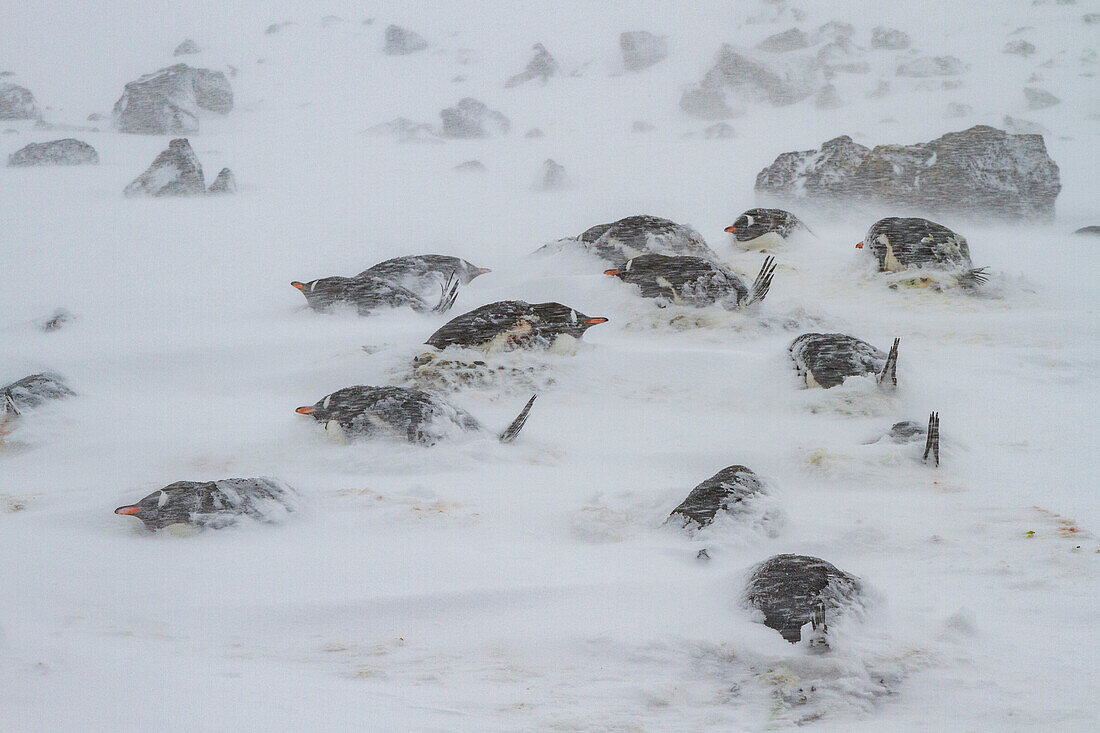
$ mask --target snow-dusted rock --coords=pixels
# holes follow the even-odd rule
[[[943,212],[998,219],[1052,219],[1055,200],[1061,189],[1058,167],[1047,153],[1043,139],[1038,135],[1012,135],[988,126],[976,126],[964,131],[950,133],[930,142],[911,145],[883,145],[870,149],[843,136],[822,144],[822,149],[782,154],[757,176],[755,189],[759,197],[787,204],[812,202],[828,208],[884,204],[909,207],[930,212]]]
[[[1044,90],[1032,87],[1025,87],[1023,92],[1028,104],[1028,108],[1032,110],[1044,109],[1058,104],[1062,101],[1057,97],[1049,92]]]
[[[210,194],[231,194],[237,192],[237,186],[234,174],[229,168],[223,168],[219,173],[207,191]]]
[[[92,146],[79,140],[69,138],[42,143],[32,143],[13,153],[9,156],[8,165],[13,167],[47,165],[70,165],[97,164],[99,160],[98,154]]]
[[[819,27],[813,34],[813,43],[818,43],[822,41],[833,41],[845,39],[850,39],[854,36],[855,30],[854,26],[849,23],[834,20],[826,23]]]
[[[1003,50],[1004,53],[1018,55],[1026,57],[1036,53],[1036,47],[1026,40],[1018,39],[1007,42]]]
[[[539,128],[535,127],[528,130],[524,135],[525,138],[530,139],[535,139],[544,137],[545,133]]]
[[[964,103],[956,102],[949,102],[946,108],[945,117],[952,118],[960,118],[965,117],[972,113],[973,109],[972,106]]]
[[[439,135],[449,138],[479,138],[497,134],[507,134],[510,130],[510,121],[501,113],[489,109],[484,103],[472,98],[463,98],[456,106],[444,109],[440,113],[442,124]]]
[[[878,26],[872,29],[871,42],[871,47],[875,49],[892,50],[903,50],[909,48],[911,44],[911,39],[909,35],[902,31],[882,26]]]
[[[406,118],[396,118],[388,122],[377,124],[367,129],[367,134],[382,136],[392,136],[400,142],[423,142],[442,143],[436,136],[431,125],[424,123],[419,123]]]
[[[896,72],[897,76],[920,78],[939,76],[950,76],[962,74],[966,70],[966,66],[957,58],[953,56],[942,56],[938,57],[922,57],[905,62],[900,65]]]
[[[181,42],[173,51],[173,56],[191,55],[200,53],[202,49],[191,39],[189,38]]]
[[[1039,123],[1006,115],[1001,122],[1007,131],[1016,134],[1049,135],[1051,131]]]
[[[654,65],[667,57],[667,44],[664,37],[658,36],[646,31],[621,32],[619,41],[624,63],[624,68],[628,71],[638,71]]]
[[[124,189],[125,196],[185,196],[206,194],[206,189],[201,164],[186,138],[171,140],[168,150],[161,152],[146,171]]]
[[[509,78],[505,83],[505,88],[511,88],[531,80],[537,79],[545,83],[553,76],[558,75],[560,71],[557,62],[541,43],[536,43],[532,49],[535,53],[534,57],[529,61],[524,71]]]
[[[728,139],[736,137],[735,129],[727,123],[723,122],[719,122],[711,125],[704,129],[703,135],[704,139]]]
[[[391,25],[386,28],[385,35],[385,44],[383,52],[388,55],[406,55],[426,49],[428,45],[426,40],[417,33],[396,25]]]
[[[233,92],[227,79],[221,71],[189,67],[185,64],[178,64],[147,75],[127,84],[113,111],[115,123],[120,132],[150,134],[177,134],[197,131],[199,127],[199,110],[208,110],[224,115],[233,109]]]
[[[482,172],[486,171],[486,167],[480,160],[472,160],[466,161],[454,167],[454,171],[465,172]]]
[[[540,169],[538,177],[534,186],[535,190],[545,191],[562,190],[570,187],[570,183],[565,171],[565,168],[551,159],[547,159]]]
[[[266,35],[272,35],[278,33],[283,29],[297,24],[292,21],[286,21],[284,22],[272,23],[266,27],[265,32]]]
[[[727,44],[720,49],[713,66],[705,75],[699,86],[685,91],[680,104],[684,111],[704,119],[723,119],[733,116],[740,104],[731,109],[728,103],[727,92],[737,100],[764,102],[777,106],[792,104],[817,93],[826,84],[817,58],[790,53],[778,54],[736,48]]]
[[[755,48],[762,51],[777,53],[799,50],[809,47],[811,44],[809,39],[804,32],[797,28],[793,27],[785,31],[769,36],[757,44]]]
[[[814,104],[816,108],[825,110],[828,109],[835,109],[844,105],[839,96],[837,89],[834,84],[827,84],[815,97]]]
[[[870,65],[865,59],[861,58],[861,54],[851,41],[846,39],[840,39],[824,45],[818,50],[817,57],[818,62],[823,68],[827,75],[838,73],[851,73],[864,74],[870,72]]]
[[[7,82],[0,82],[0,120],[11,120],[34,119],[38,118],[38,112],[33,94],[26,88]]]
[[[724,92],[716,88],[692,87],[683,92],[680,102],[680,108],[686,113],[704,120],[721,120],[731,118],[743,113],[743,110],[734,111],[727,105]]]

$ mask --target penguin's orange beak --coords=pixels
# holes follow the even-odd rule
[[[862,249],[864,246],[864,242],[862,241],[856,245],[857,250],[858,249]]]
[[[478,268],[476,272],[477,272],[478,275],[486,274],[491,272],[491,269],[487,268]]]
[[[292,281],[291,286],[301,291],[303,291],[307,288],[306,284],[298,281]]]
[[[730,233],[734,233],[738,230],[736,226],[730,226],[724,229],[724,231]]]
[[[125,507],[120,507],[115,510],[115,513],[119,515],[136,515],[141,511],[141,507],[137,506],[123,506]]]
[[[617,269],[609,269],[604,271],[604,274],[610,276],[615,276],[619,275],[621,271]]]
[[[608,318],[598,317],[586,319],[585,323],[591,325],[596,325],[608,322]]]
[[[296,409],[296,413],[305,415],[309,415],[315,413],[316,409],[312,407],[300,407]]]

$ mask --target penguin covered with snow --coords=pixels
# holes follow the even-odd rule
[[[39,373],[25,377],[0,388],[0,442],[15,429],[16,423],[25,411],[41,406],[46,402],[72,396],[76,393],[68,386],[62,376],[54,373]]]
[[[379,263],[358,274],[355,278],[378,278],[402,285],[415,292],[426,292],[447,281],[453,273],[461,285],[466,285],[479,276],[491,272],[488,268],[478,267],[467,261],[458,257],[434,254],[403,256],[389,259]]]
[[[237,523],[242,517],[263,522],[275,522],[298,508],[298,495],[292,488],[277,479],[263,477],[259,478],[235,478],[204,482],[180,481],[168,485],[150,494],[134,504],[118,507],[115,514],[140,518],[147,530],[158,530],[174,525],[190,525],[207,528],[221,528]]]
[[[703,528],[711,524],[720,512],[735,514],[753,500],[767,493],[767,489],[761,479],[750,469],[742,465],[733,465],[723,469],[693,488],[684,501],[673,510],[668,518],[669,522],[680,524],[687,528]]]
[[[874,223],[868,231],[863,241],[855,245],[859,249],[868,249],[876,258],[879,271],[895,273],[911,269],[923,269],[953,273],[959,285],[969,288],[974,288],[987,282],[986,268],[973,268],[968,244],[965,238],[942,225],[923,218],[887,217]],[[917,279],[921,285],[932,284],[929,278]]]
[[[349,278],[337,276],[318,279],[308,282],[293,281],[291,285],[302,293],[311,309],[320,312],[326,312],[337,306],[346,305],[355,307],[359,315],[366,316],[384,308],[408,307],[417,312],[445,312],[450,309],[457,297],[459,277],[453,274],[441,287],[439,300],[433,303],[406,287],[385,278],[372,276]]]
[[[323,425],[330,438],[337,442],[344,442],[351,438],[390,438],[414,444],[429,446],[464,433],[486,431],[472,415],[435,394],[418,389],[393,386],[354,386],[338,390],[312,405],[297,408],[296,413],[309,416]],[[526,422],[535,399],[533,395],[511,424],[497,436],[501,443],[513,442]]]
[[[597,225],[588,229],[575,239],[588,249],[617,267],[623,265],[631,258],[647,254],[680,255],[698,257],[717,262],[718,256],[707,244],[701,234],[690,226],[679,224],[670,220],[648,215],[638,215],[624,218],[612,223]]]
[[[919,422],[908,420],[895,423],[888,432],[867,444],[887,442],[902,445],[924,442],[924,449],[920,460],[925,463],[933,463],[937,468],[940,464],[940,417],[938,412],[931,411],[926,425]]]
[[[698,257],[648,254],[631,258],[622,267],[605,270],[605,274],[638,286],[642,297],[660,299],[659,305],[674,304],[702,307],[716,304],[728,310],[738,309],[763,300],[769,290],[775,270],[775,260],[771,257],[766,259],[751,289],[740,277],[724,266]]]
[[[753,567],[742,598],[745,605],[762,613],[765,625],[779,632],[787,642],[798,643],[802,640],[802,627],[809,623],[813,625],[808,644],[813,649],[823,651],[829,648],[827,619],[857,605],[863,591],[861,582],[855,577],[816,557],[781,553]]]
[[[431,335],[426,343],[439,349],[455,346],[502,351],[517,349],[549,349],[555,347],[560,339],[580,339],[590,327],[608,322],[607,318],[590,316],[556,302],[530,304],[524,301],[496,301],[454,318]]]
[[[804,378],[807,387],[821,387],[827,389],[843,384],[846,378],[853,376],[873,375],[880,386],[893,389],[897,384],[896,367],[900,339],[895,338],[889,353],[884,353],[868,343],[856,338],[840,333],[807,333],[799,336],[789,345],[789,354],[800,376]]]
[[[779,245],[797,230],[811,231],[793,214],[784,210],[769,208],[752,208],[742,213],[725,231],[734,235],[734,239],[745,249],[763,249]]]

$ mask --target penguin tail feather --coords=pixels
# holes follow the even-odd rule
[[[763,301],[770,289],[776,267],[775,257],[769,256],[765,260],[755,280],[748,299],[745,304],[748,305],[758,302]]]
[[[968,288],[975,288],[983,285],[987,283],[989,279],[986,267],[969,269],[962,274],[958,275],[957,280],[960,286]]]
[[[930,413],[926,437],[926,443],[922,461],[927,461],[930,454],[933,455],[935,466],[939,466],[939,413],[934,411]]]
[[[432,310],[439,313],[446,313],[454,304],[457,297],[459,282],[456,272],[452,271],[446,282],[441,285],[441,297],[439,302]]]
[[[896,370],[900,338],[895,338],[882,371],[878,374],[877,379],[879,384],[892,388],[896,388],[897,384]]]
[[[504,431],[499,436],[500,442],[505,444],[513,442],[524,426],[537,395],[532,395],[520,413]]]

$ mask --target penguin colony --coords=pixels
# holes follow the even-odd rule
[[[752,285],[722,263],[695,229],[653,216],[632,216],[612,223],[598,225],[567,241],[613,265],[603,273],[618,278],[642,297],[655,300],[658,306],[718,307],[742,311],[759,305],[767,296],[775,271],[775,258],[767,256]],[[490,434],[504,444],[515,441],[527,420],[537,396],[531,396],[514,420],[500,432],[488,430],[466,410],[437,394],[407,387],[358,385],[340,389],[295,412],[312,419],[334,443],[381,439],[427,446],[468,433]],[[829,649],[828,622],[860,602],[862,581],[819,558],[784,553],[762,561],[749,571],[741,602],[788,641],[818,652]],[[492,271],[456,257],[430,254],[391,258],[350,277],[332,276],[291,284],[317,313],[348,306],[364,317],[388,307],[443,313],[452,307],[460,289]],[[148,531],[176,527],[223,528],[245,519],[275,522],[298,507],[298,492],[274,477],[174,482],[133,503],[115,508],[115,514],[136,517]],[[455,347],[497,351],[552,348],[561,339],[581,339],[588,329],[609,321],[557,302],[533,303],[506,299],[484,305],[450,320],[424,342],[439,350]],[[973,268],[966,239],[939,224],[923,219],[889,217],[874,223],[858,246],[874,256],[879,272],[911,271],[919,281],[932,272],[948,273],[963,288],[977,288],[987,281],[983,268]],[[897,388],[898,337],[887,352],[845,333],[808,333],[798,336],[788,348],[794,369],[808,388],[834,389],[850,378],[869,377],[877,390]],[[771,491],[765,481],[745,465],[731,465],[694,487],[665,521],[690,533],[710,527],[721,514],[734,520]],[[59,374],[34,374],[0,388],[0,448],[26,415],[48,402],[76,395]],[[727,228],[740,248],[763,250],[809,228],[792,214],[778,209],[754,208],[744,212]],[[926,425],[912,421],[897,422],[880,440],[901,444],[924,440],[923,462],[939,466],[939,413],[932,412]],[[697,558],[710,559],[704,548]]]

